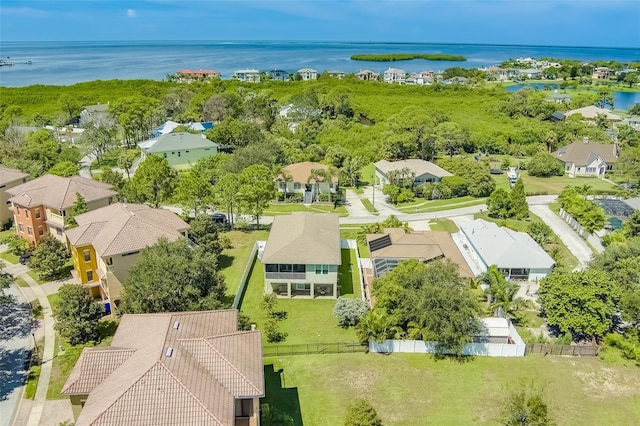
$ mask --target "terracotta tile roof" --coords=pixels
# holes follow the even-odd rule
[[[60,210],[71,207],[76,201],[78,193],[84,197],[87,203],[115,196],[117,193],[113,190],[111,185],[78,176],[68,177],[61,177],[53,175],[44,175],[40,177],[9,189],[7,189],[7,193],[13,197],[8,200],[23,206],[28,207],[42,205]]]
[[[341,253],[339,223],[339,216],[335,214],[315,214],[304,212],[295,212],[290,215],[275,217],[265,247],[261,261],[265,263],[316,264],[341,265]]]
[[[0,185],[6,185],[6,184],[25,179],[29,177],[29,173],[24,173],[18,170],[6,168],[4,167],[0,167]]]
[[[262,359],[262,337],[259,331],[243,332],[237,331],[237,310],[223,310],[219,311],[132,315],[124,315],[112,342],[112,348],[86,348],[64,387],[63,394],[69,395],[90,393],[76,425],[234,425],[234,398],[263,397],[265,393]],[[92,369],[102,360],[105,366]]]
[[[283,168],[283,171],[287,172],[292,178],[292,182],[296,182],[305,183],[309,182],[309,178],[313,169],[320,169],[325,171],[325,172],[329,170],[329,166],[327,165],[315,162],[302,162],[289,165]],[[331,180],[334,184],[338,182],[338,177],[332,175]]]
[[[146,205],[117,203],[79,215],[75,218],[79,226],[67,231],[67,237],[72,245],[79,246],[91,244],[101,257],[130,252],[138,250],[154,244],[161,238],[166,238],[170,241],[174,241],[182,237],[181,233],[189,229],[189,225],[171,211],[162,209],[153,209]]]
[[[554,156],[564,163],[573,163],[577,166],[585,166],[593,162],[599,156],[607,163],[612,164],[617,161],[617,146],[614,144],[604,144],[592,141],[578,141],[561,148],[554,153]]]

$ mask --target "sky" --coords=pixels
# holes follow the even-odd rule
[[[122,40],[305,41],[417,42],[426,43],[458,43],[609,47],[640,47],[640,0],[344,0],[211,0],[207,1],[165,0],[132,1],[124,0],[1,0],[0,5],[0,41],[89,41]]]

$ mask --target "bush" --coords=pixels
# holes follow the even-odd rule
[[[340,297],[337,300],[332,313],[339,319],[339,324],[344,327],[356,326],[360,319],[367,313],[368,309],[367,303],[360,299],[348,299]]]
[[[381,426],[382,422],[375,409],[366,399],[360,398],[356,398],[347,408],[345,419],[345,426]]]
[[[73,284],[65,284],[58,290],[59,298],[55,306],[54,313],[55,323],[54,328],[59,332],[61,336],[68,340],[71,345],[85,344],[91,341],[97,342],[100,337],[98,325],[100,319],[104,313],[104,308],[90,297],[86,288],[81,285]]]
[[[65,269],[65,265],[70,256],[65,244],[57,240],[52,234],[46,234],[41,240],[34,252],[30,262],[31,267],[38,272],[41,277],[47,279],[58,278]]]
[[[454,176],[450,177],[444,177],[442,180],[442,184],[449,188],[453,197],[459,197],[466,196],[468,192],[468,184],[467,180],[459,176]]]
[[[626,337],[620,334],[614,333],[606,335],[603,340],[604,348],[616,348],[620,350],[623,357],[627,359],[640,362],[640,342],[637,337]]]
[[[32,244],[18,236],[18,235],[14,233],[3,238],[1,242],[7,245],[11,253],[17,256],[19,256],[25,253],[34,251],[34,246]]]
[[[552,154],[541,152],[535,155],[528,163],[526,169],[530,176],[543,177],[558,176],[562,176],[564,172],[563,166]]]
[[[270,343],[279,343],[285,341],[288,335],[286,332],[282,332],[278,330],[277,322],[277,318],[269,318],[266,323],[264,330],[267,337],[267,341]]]

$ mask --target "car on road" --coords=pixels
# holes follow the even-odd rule
[[[210,215],[210,216],[214,223],[218,224],[219,225],[224,226],[228,225],[228,220],[226,215],[222,213],[217,212]]]
[[[31,253],[24,253],[20,256],[19,260],[20,264],[25,265],[30,262],[32,255]]]

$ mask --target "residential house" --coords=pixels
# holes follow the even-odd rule
[[[332,70],[331,70],[327,72],[330,77],[338,79],[342,79],[345,77],[346,73],[342,71]]]
[[[273,70],[268,72],[268,74],[271,80],[278,81],[283,81],[288,82],[290,79],[289,73],[283,70]]]
[[[380,160],[374,164],[375,168],[376,178],[382,187],[389,183],[389,176],[390,172],[407,169],[415,175],[414,182],[414,186],[422,185],[429,183],[440,182],[443,177],[453,176],[452,174],[433,163],[419,159],[409,159],[390,162],[386,160]]]
[[[173,121],[169,120],[160,125],[151,131],[150,136],[151,139],[157,138],[163,135],[174,132],[176,128],[180,126],[184,126],[193,131],[202,133],[214,127],[213,122],[194,122],[183,124]]]
[[[608,79],[611,74],[612,73],[610,69],[606,67],[595,67],[593,71],[592,78],[595,79]]]
[[[604,177],[607,171],[611,171],[617,161],[619,153],[618,144],[606,144],[590,141],[586,136],[582,141],[578,141],[559,149],[553,155],[565,166],[565,173],[571,177],[582,176],[591,176]]]
[[[370,70],[362,70],[357,73],[356,72],[356,77],[361,80],[368,81],[377,81],[379,78],[380,74]]]
[[[403,70],[395,68],[390,68],[384,72],[384,82],[389,83],[393,83],[404,84],[406,77],[406,72]]]
[[[99,122],[109,117],[109,104],[108,102],[105,104],[100,104],[84,106],[80,113],[79,123],[85,123]]]
[[[29,173],[24,173],[18,170],[2,167],[0,167],[0,229],[7,227],[13,222],[13,214],[9,208],[8,204],[9,196],[7,190],[21,184],[26,182],[29,177]]]
[[[531,281],[537,281],[545,277],[552,272],[555,262],[527,233],[514,231],[504,227],[500,227],[496,224],[481,219],[477,219],[460,225],[460,232],[452,237],[462,239],[462,247],[470,253],[470,258],[478,260],[481,270],[485,271],[494,264],[509,279],[519,279]]]
[[[238,70],[233,74],[232,78],[242,82],[247,82],[256,83],[261,81],[261,74],[259,70],[255,69],[245,69],[243,70]]]
[[[519,76],[520,78],[531,79],[537,79],[541,78],[543,71],[539,69],[533,68],[529,68],[527,69],[521,69],[519,72]]]
[[[597,116],[603,114],[609,122],[612,128],[615,128],[618,122],[622,121],[622,117],[616,114],[614,114],[609,110],[604,108],[600,108],[592,105],[585,107],[568,111],[565,113],[566,117],[577,114],[581,114],[588,123],[595,125]]]
[[[298,69],[297,73],[301,78],[304,81],[313,80],[317,80],[318,74],[316,70],[314,69],[308,68]]]
[[[264,249],[259,256],[265,270],[265,294],[274,293],[281,297],[328,297],[335,298],[339,295],[338,280],[338,269],[341,264],[341,243],[339,225],[339,216],[335,214],[315,214],[304,212],[295,212],[290,215],[275,217]]]
[[[472,271],[449,233],[444,231],[416,231],[407,233],[401,228],[385,229],[383,234],[370,234],[366,235],[375,278],[383,277],[397,266],[400,261],[411,259],[417,259],[424,263],[447,258],[458,265],[460,275],[464,277],[474,277]]]
[[[206,139],[205,135],[200,135],[188,133],[169,133],[159,137],[138,143],[141,150],[141,157],[143,161],[147,155],[154,155],[166,158],[170,166],[178,168],[186,168],[191,166],[200,159],[217,154],[219,146],[215,143]]]
[[[221,74],[215,70],[194,70],[184,69],[176,72],[176,76],[178,77],[178,81],[183,82],[189,82],[197,80],[205,80],[215,78],[220,78]]]
[[[49,233],[61,241],[66,242],[64,232],[66,228],[65,217],[77,200],[77,194],[81,195],[85,200],[89,211],[109,205],[117,194],[113,189],[112,185],[77,176],[67,177],[61,177],[47,174],[35,179],[7,189],[8,194],[17,234],[24,239],[34,244],[38,244],[42,236]]]
[[[338,179],[336,175],[329,176],[328,180],[326,176],[318,176],[315,178],[314,170],[320,170],[325,174],[329,173],[331,169],[327,165],[315,162],[299,162],[283,167],[281,174],[277,176],[275,180],[277,184],[279,192],[290,194],[298,193],[303,194],[303,200],[305,204],[310,204],[317,199],[319,194],[335,194],[338,188]]]
[[[71,250],[74,267],[74,277],[81,284],[89,288],[92,296],[111,303],[112,307],[119,304],[123,284],[127,279],[129,270],[138,260],[140,249],[156,244],[161,237],[173,242],[188,235],[189,225],[169,210],[152,208],[147,205],[117,203],[76,216],[75,220],[79,226],[66,230],[67,242]]]
[[[571,102],[571,96],[567,94],[559,93],[552,93],[547,96],[547,100],[550,102],[553,102],[561,104],[567,104]]]
[[[637,116],[632,116],[620,122],[620,125],[625,125],[629,126],[634,129],[640,131],[640,116],[635,115]]]
[[[496,81],[506,81],[509,79],[507,70],[500,67],[495,66],[491,66],[485,69],[485,70],[490,77],[492,79]]]
[[[465,77],[460,76],[456,76],[449,79],[444,80],[443,79],[442,84],[449,85],[463,85],[467,83],[468,79]]]
[[[70,398],[76,425],[126,425],[131,426],[154,425],[189,426],[198,425],[235,426],[260,426],[259,398],[265,397],[265,389],[261,331],[238,331],[238,310],[219,310],[212,311],[123,315],[110,346],[84,348],[61,392]]]

